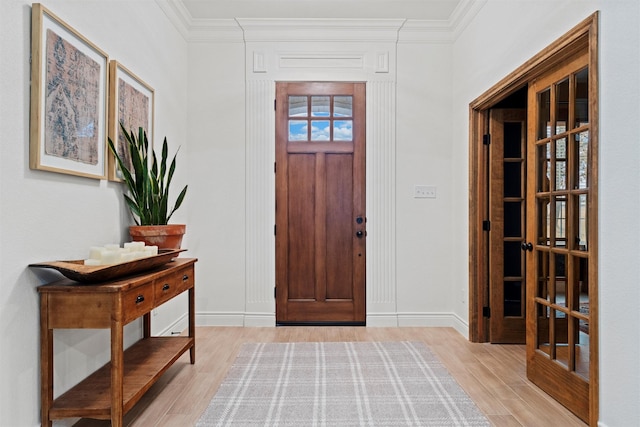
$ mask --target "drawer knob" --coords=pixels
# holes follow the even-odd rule
[[[145,299],[143,295],[138,295],[136,298],[136,304],[142,303]]]
[[[162,288],[163,291],[166,291],[170,289],[170,285],[168,284],[164,284]]]
[[[190,278],[189,277],[186,273],[184,276],[183,274],[183,279],[181,280],[186,281]]]

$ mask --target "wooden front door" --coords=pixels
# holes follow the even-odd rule
[[[365,83],[354,83],[283,82],[276,85],[276,324],[365,324],[366,215],[365,210]]]
[[[526,228],[525,218],[527,177],[526,172],[526,136],[527,130],[526,119],[527,109],[508,109],[498,108],[490,110],[489,133],[490,137],[489,152],[490,163],[489,224],[489,255],[490,299],[490,342],[495,343],[525,343],[526,339],[526,291],[526,270],[525,255],[521,249],[521,245],[525,238]]]
[[[527,194],[527,240],[524,244],[527,254],[527,376],[537,385],[570,409],[583,420],[588,421],[590,409],[590,382],[598,380],[592,378],[595,332],[594,325],[590,325],[590,311],[596,307],[595,295],[597,288],[590,267],[595,265],[594,251],[597,226],[595,219],[594,191],[596,154],[592,142],[592,123],[594,87],[590,81],[589,54],[584,53],[537,78],[529,86],[529,110],[531,119],[528,128],[528,174],[532,179]]]

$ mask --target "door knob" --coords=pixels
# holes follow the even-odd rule
[[[533,250],[533,246],[532,243],[528,242],[523,242],[521,245],[522,252],[523,251],[527,251],[531,252]]]
[[[362,230],[358,230],[356,233],[356,235],[358,238],[362,238],[365,234]]]

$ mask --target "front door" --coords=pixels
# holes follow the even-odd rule
[[[526,269],[525,256],[521,249],[521,244],[525,237],[526,227],[525,219],[526,201],[526,134],[527,130],[526,109],[509,109],[498,108],[489,110],[490,143],[488,147],[490,154],[489,232],[490,322],[490,342],[495,343],[526,343],[525,309],[526,287]]]
[[[284,82],[276,85],[276,324],[365,324],[366,217],[365,212],[365,83],[352,83]]]
[[[592,149],[591,108],[588,57],[585,53],[534,80],[529,87],[529,110],[531,119],[528,128],[528,175],[533,178],[527,193],[527,239],[523,244],[527,260],[527,375],[535,383],[570,409],[585,421],[589,421],[589,385],[595,379],[590,377],[593,349],[594,330],[590,323],[590,309],[595,307],[594,294],[596,287],[589,270],[594,250],[595,230],[593,196],[595,150]]]

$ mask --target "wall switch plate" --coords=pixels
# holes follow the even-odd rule
[[[436,198],[437,189],[436,186],[422,185],[415,185],[414,188],[414,198]]]

